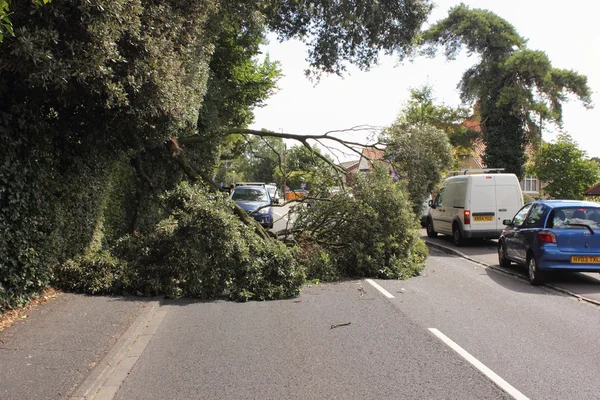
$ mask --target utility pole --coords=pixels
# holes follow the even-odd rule
[[[284,200],[285,203],[286,197],[286,145],[284,141],[283,154],[283,166],[282,168],[283,172],[282,181],[282,188]]]

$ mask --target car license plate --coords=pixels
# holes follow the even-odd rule
[[[492,216],[475,216],[474,215],[473,220],[478,222],[481,221],[493,221],[494,219],[494,217]]]
[[[571,257],[571,261],[572,263],[583,264],[600,264],[600,256],[573,256]]]

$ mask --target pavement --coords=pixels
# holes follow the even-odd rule
[[[127,346],[127,332],[157,306],[158,301],[138,298],[90,296],[71,294],[60,294],[56,299],[39,306],[24,319],[17,322],[11,327],[0,333],[0,400],[43,399],[86,398],[83,394],[96,386],[111,367],[110,364],[119,358],[123,348]]]

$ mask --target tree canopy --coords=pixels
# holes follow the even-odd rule
[[[371,65],[376,64],[381,52],[405,55],[411,52],[414,40],[432,9],[430,0],[350,0],[342,1],[320,0],[312,1],[300,0],[274,0],[265,2],[264,12],[269,29],[277,33],[280,40],[295,38],[309,43],[308,62],[313,73],[321,72],[340,74],[345,71],[347,61],[363,69],[368,69]]]
[[[591,107],[591,91],[587,84],[587,78],[577,72],[553,67],[547,55],[541,51],[531,50],[526,47],[526,42],[507,21],[487,10],[472,9],[462,4],[451,9],[447,17],[431,26],[423,35],[423,53],[431,56],[435,55],[438,48],[443,47],[445,56],[452,60],[465,48],[468,54],[477,54],[479,62],[465,72],[459,86],[463,101],[469,103],[478,102],[484,142],[486,146],[485,163],[491,167],[501,167],[522,177],[525,163],[525,149],[529,143],[535,143],[539,139],[543,122],[549,122],[560,126],[562,122],[562,105],[572,94],[587,107]]]
[[[584,191],[596,183],[600,178],[600,171],[598,165],[593,161],[587,158],[586,152],[580,149],[570,135],[562,133],[558,136],[555,142],[543,144],[534,157],[532,172],[544,185],[543,190],[551,197],[557,199],[584,199]]]
[[[345,2],[280,0],[257,1],[165,0],[34,0],[31,7],[6,8],[14,2],[0,1],[0,32],[11,30],[0,45],[0,231],[8,233],[0,238],[0,308],[21,304],[49,283],[55,266],[76,259],[84,274],[89,263],[105,271],[124,266],[105,253],[130,242],[117,240],[129,233],[136,238],[164,238],[180,244],[175,224],[203,233],[203,225],[188,225],[187,216],[172,214],[189,212],[191,207],[169,207],[169,199],[161,194],[181,190],[180,181],[186,178],[212,192],[218,190],[212,179],[225,138],[251,121],[251,112],[275,90],[279,72],[276,62],[255,59],[267,31],[277,32],[280,40],[295,38],[306,42],[312,73],[342,73],[349,62],[365,69],[377,62],[380,52],[408,53],[431,8],[428,0],[354,0]],[[218,204],[247,224],[246,229],[262,241],[269,238],[238,206]],[[185,199],[196,206],[205,192],[195,187]],[[232,243],[251,239],[235,230],[230,230]],[[165,268],[160,259],[152,261],[149,268]],[[260,263],[245,266],[260,275]],[[189,153],[195,166],[184,157]],[[280,261],[291,256],[285,252]]]

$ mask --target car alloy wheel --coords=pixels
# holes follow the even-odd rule
[[[530,283],[534,286],[538,286],[543,284],[543,272],[539,270],[537,262],[534,255],[530,255],[528,262],[528,274]]]

